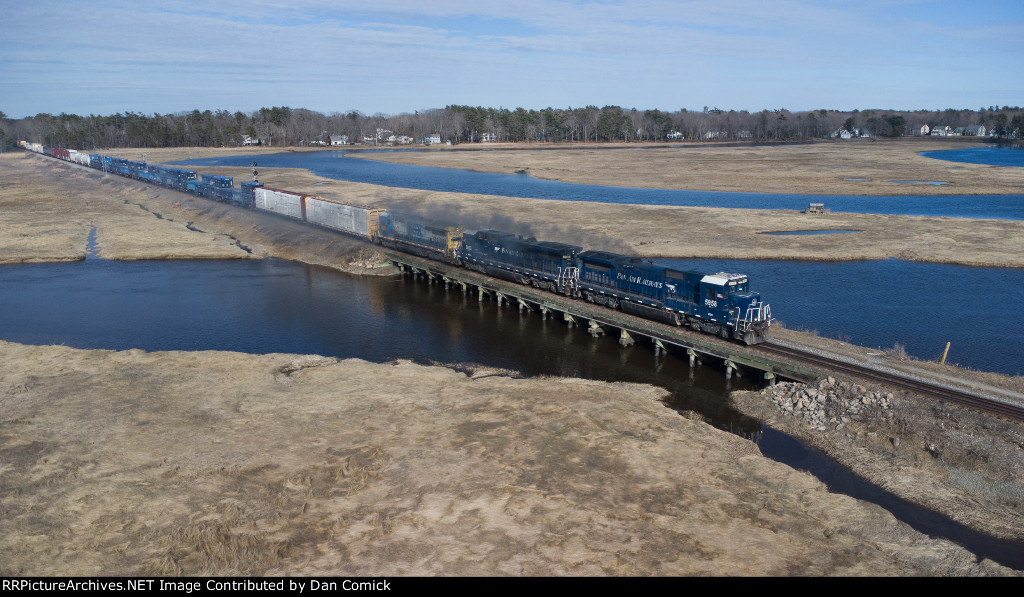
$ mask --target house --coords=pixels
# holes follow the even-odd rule
[[[918,134],[922,136],[928,136],[930,132],[930,128],[929,125],[925,124],[920,127]]]
[[[480,135],[480,142],[496,142],[497,138],[495,133],[489,132],[485,132]]]
[[[346,135],[330,135],[330,145],[334,146],[341,145],[345,145],[349,144],[349,137]]]
[[[929,135],[932,136],[948,136],[952,134],[952,128],[948,126],[936,126],[931,128]]]
[[[956,128],[952,134],[956,136],[985,136],[986,130],[983,125],[960,127]]]
[[[433,144],[441,144],[441,138],[439,134],[434,134],[424,138],[424,144],[430,145]]]
[[[832,138],[848,139],[852,139],[852,134],[845,129],[840,129],[832,133]]]
[[[684,139],[684,134],[678,131],[672,130],[666,136],[667,139],[680,140]]]

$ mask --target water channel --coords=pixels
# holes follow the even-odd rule
[[[548,320],[439,286],[406,278],[354,278],[323,268],[273,259],[244,261],[109,261],[92,257],[77,263],[0,266],[0,338],[30,344],[63,344],[79,348],[167,350],[228,350],[260,354],[278,352],[325,355],[382,362],[400,358],[425,363],[476,363],[529,375],[552,375],[654,384],[666,388],[668,407],[701,412],[714,425],[757,441],[765,456],[813,473],[835,491],[878,504],[922,532],[951,539],[980,555],[1024,570],[1024,546],[988,538],[937,514],[915,506],[865,482],[802,443],[727,408],[728,390],[758,388],[759,379],[739,377],[728,382],[713,362],[691,370],[686,359],[673,355],[655,357],[648,346],[619,347],[614,338],[594,338],[553,318]]]
[[[920,195],[874,196],[777,194],[651,189],[589,185],[539,179],[525,174],[499,174],[389,163],[357,158],[361,152],[322,151],[315,152],[208,158],[175,162],[179,165],[249,167],[255,159],[261,167],[303,168],[325,178],[412,189],[543,199],[629,204],[800,210],[806,208],[810,202],[823,202],[833,212],[869,213],[1024,220],[1024,195]],[[914,186],[914,183],[891,183],[895,186]]]

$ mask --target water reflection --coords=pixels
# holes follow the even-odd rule
[[[490,301],[479,301],[475,295],[405,278],[363,279],[348,277],[324,268],[274,260],[118,262],[96,259],[77,263],[0,266],[0,339],[31,344],[62,344],[82,348],[166,350],[230,350],[254,353],[286,352],[385,361],[402,358],[424,363],[476,363],[533,376],[546,375],[649,384],[665,388],[665,403],[678,410],[699,412],[714,426],[756,440],[765,456],[813,473],[832,488],[882,505],[924,533],[951,538],[979,554],[1011,566],[1024,567],[1020,547],[987,538],[896,498],[860,480],[828,458],[728,407],[729,389],[758,389],[761,381],[752,373],[726,382],[722,365],[712,361],[691,369],[684,355],[657,355],[641,338],[634,346],[622,349],[614,337],[591,337],[586,330]]]

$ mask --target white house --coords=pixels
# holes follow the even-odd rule
[[[480,142],[496,142],[497,138],[495,133],[489,132],[485,132],[480,135]]]
[[[424,138],[424,144],[430,145],[433,144],[441,144],[441,139],[440,134],[433,134]]]
[[[349,142],[349,137],[346,135],[330,135],[330,143],[332,146],[341,145],[347,145]]]
[[[921,127],[918,134],[922,136],[928,136],[930,132],[930,128],[929,125],[925,124],[921,126]]]

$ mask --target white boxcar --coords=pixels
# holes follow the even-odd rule
[[[264,187],[255,189],[255,208],[286,216],[300,220],[304,219],[303,195]]]
[[[321,226],[357,235],[366,238],[370,238],[376,233],[379,213],[383,210],[350,205],[318,197],[307,197],[306,214],[307,221]]]

